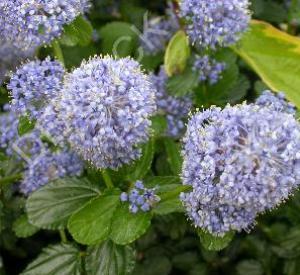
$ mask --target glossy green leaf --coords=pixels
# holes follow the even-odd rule
[[[60,38],[60,43],[65,45],[68,46],[75,46],[77,45],[84,46],[88,45],[91,41],[92,36],[93,28],[91,24],[88,20],[81,16],[79,16],[70,24],[65,26],[64,31],[64,33],[61,39]]]
[[[128,174],[127,177],[128,180],[133,181],[143,179],[144,177],[148,172],[151,167],[154,155],[154,141],[152,138],[148,143],[143,146],[141,158],[137,160],[134,164],[127,169],[126,167],[126,170]]]
[[[253,69],[270,88],[275,91],[284,91],[288,99],[293,102],[296,106],[300,107],[300,95],[299,91],[300,83],[300,39],[279,30],[267,23],[253,20],[252,22],[250,30],[246,33],[241,41],[234,49]]]
[[[21,216],[14,222],[13,226],[13,230],[18,238],[25,238],[29,237],[33,235],[38,231],[39,231],[39,228],[31,224],[28,220],[27,214],[26,216],[25,214]]]
[[[22,136],[27,133],[34,129],[35,125],[35,122],[31,121],[28,116],[23,116],[19,118],[18,130],[18,134],[21,136]]]
[[[68,244],[59,244],[57,245],[52,245],[44,249],[40,255],[34,261],[29,264],[25,270],[20,274],[25,275],[78,275],[82,274],[81,267],[81,261],[80,252],[77,248],[72,245]]]
[[[167,81],[167,90],[170,95],[176,96],[181,97],[179,96],[184,96],[192,92],[195,87],[199,84],[199,78],[198,74],[189,68],[188,68],[181,74],[170,77]]]
[[[204,248],[208,250],[215,251],[219,251],[227,247],[232,240],[235,234],[236,233],[232,232],[227,233],[222,237],[218,237],[211,234],[202,230],[198,230],[198,234],[200,238],[200,241]]]
[[[124,22],[113,22],[109,23],[100,29],[99,32],[102,39],[102,47],[103,53],[108,54],[112,54],[121,57],[125,57],[129,55],[133,54],[136,43],[138,37],[131,24]]]
[[[191,54],[191,51],[189,45],[189,40],[184,31],[180,30],[173,37],[169,43],[167,48],[166,50],[164,64],[166,72],[169,76],[175,75],[176,74],[181,73],[185,70],[187,63],[188,60]]]
[[[111,241],[106,241],[101,244],[97,246],[93,246],[88,249],[87,253],[85,266],[87,275],[131,275],[135,265],[135,254],[132,248],[128,246],[120,246],[115,244]]]
[[[64,179],[60,179],[44,186],[31,194],[27,201],[26,206],[28,217],[31,223],[41,228],[48,229],[61,229],[65,227],[70,216],[79,209],[81,208],[88,202],[100,194],[98,187],[89,183],[86,179],[66,178]]]
[[[88,203],[80,210],[71,216],[68,223],[68,229],[75,240],[80,243],[90,245],[96,244],[108,238],[111,230],[112,221],[115,211],[118,206],[120,202],[120,193],[114,190],[110,192],[112,193],[105,194],[93,200]]]
[[[121,245],[125,245],[131,243],[142,236],[147,230],[151,224],[151,215],[148,211],[147,213],[143,212],[139,212],[135,214],[131,213],[128,208],[128,204],[124,203],[118,207],[113,216],[112,229],[110,234],[110,238],[117,244]]]
[[[182,160],[183,162],[180,152],[180,147],[173,139],[169,138],[165,138],[164,142],[168,158],[168,161],[170,165],[171,169],[176,176],[180,174],[181,172],[182,164]]]

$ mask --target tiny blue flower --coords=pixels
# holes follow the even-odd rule
[[[144,212],[148,212],[154,204],[160,201],[160,199],[155,193],[155,189],[151,189],[145,188],[145,187],[142,181],[138,181],[134,183],[134,188],[129,191],[129,196],[127,193],[123,192],[120,196],[120,200],[123,202],[129,201],[129,210],[130,212],[135,214],[136,213],[140,210]]]

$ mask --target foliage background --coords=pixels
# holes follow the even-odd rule
[[[154,121],[155,135],[150,143],[145,146],[143,158],[135,166],[123,169],[117,173],[110,171],[111,176],[120,188],[128,182],[142,178],[150,185],[160,183],[163,201],[155,210],[150,224],[150,217],[142,217],[137,221],[131,221],[135,232],[125,240],[120,239],[118,234],[125,234],[117,231],[112,239],[117,240],[118,245],[108,240],[98,244],[82,235],[73,228],[71,219],[68,227],[72,234],[60,229],[66,228],[67,220],[60,217],[68,214],[64,202],[64,196],[72,186],[82,186],[83,180],[88,180],[87,189],[79,191],[86,193],[89,199],[96,198],[104,188],[102,176],[91,168],[86,170],[85,179],[76,180],[52,183],[48,187],[26,199],[15,192],[11,186],[1,182],[0,223],[0,246],[1,250],[0,267],[0,274],[20,274],[31,261],[40,257],[24,274],[119,274],[152,275],[185,274],[189,275],[234,274],[246,275],[275,274],[295,275],[300,274],[300,194],[298,193],[283,206],[259,218],[256,226],[247,232],[236,234],[230,243],[231,235],[228,240],[214,240],[209,236],[200,233],[200,240],[191,224],[187,221],[177,196],[183,189],[178,178],[180,171],[181,161],[178,142],[160,135],[165,125],[160,117],[156,117]],[[291,101],[300,107],[300,98],[298,88],[300,84],[300,43],[297,37],[300,21],[300,1],[294,0],[288,5],[288,1],[262,0],[252,0],[253,18],[270,23],[277,28],[256,21],[240,43],[233,48],[220,51],[216,55],[219,60],[226,61],[228,67],[219,83],[213,86],[199,85],[184,63],[180,74],[174,74],[168,81],[169,92],[177,96],[183,96],[193,91],[195,105],[208,107],[213,104],[223,106],[228,103],[238,103],[244,100],[253,101],[264,88],[269,87],[275,90],[284,90]],[[144,15],[163,15],[166,7],[165,1],[121,0],[95,0],[87,19],[79,18],[71,25],[66,27],[64,36],[55,42],[60,44],[62,52],[58,51],[53,45],[40,49],[38,54],[41,59],[50,54],[64,61],[68,69],[78,66],[82,60],[98,54],[115,54],[116,41],[119,41],[117,53],[120,57],[130,55],[139,59],[139,34],[137,30],[142,31]],[[143,55],[140,61],[146,71],[154,71],[164,62],[165,52],[151,56]],[[0,172],[3,178],[13,176],[18,168],[1,154]],[[1,89],[0,101],[2,105],[10,100],[5,85]],[[41,203],[43,195],[53,203],[61,202],[61,208],[51,209],[50,204]],[[89,200],[77,200],[73,208],[68,205],[70,214]],[[167,62],[171,70],[178,57],[171,52]],[[124,224],[127,217],[120,209],[118,219],[120,229]],[[80,215],[91,215],[91,219],[96,219],[102,214],[91,210]],[[20,121],[20,131],[28,131],[28,121]],[[93,204],[92,209],[104,209],[111,206],[100,203],[98,208]],[[25,211],[25,207],[34,224],[29,223]],[[52,186],[62,186],[53,193]],[[118,198],[118,194],[105,194],[108,196]],[[182,53],[183,49],[180,42],[177,46]],[[99,231],[103,220],[99,220]],[[74,244],[73,237],[80,243]]]

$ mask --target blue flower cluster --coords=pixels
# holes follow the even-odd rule
[[[166,88],[166,82],[168,77],[163,67],[161,67],[159,72],[157,75],[153,74],[151,76],[151,80],[156,88],[156,102],[157,100],[158,113],[166,115],[168,126],[166,134],[172,137],[180,137],[184,131],[185,127],[185,120],[189,112],[192,107],[192,102],[191,98],[187,96],[185,97],[174,97],[168,94]]]
[[[67,151],[52,152],[49,150],[45,150],[30,161],[27,165],[27,169],[24,174],[24,178],[20,185],[20,189],[23,193],[27,195],[31,193],[46,184],[57,179],[68,176],[78,176],[82,173],[83,169],[83,163],[78,157],[75,153]]]
[[[0,148],[4,150],[5,150],[8,155],[12,155],[13,151],[11,146],[13,142],[15,142],[18,137],[18,119],[14,112],[10,111],[10,109],[8,105],[7,104],[4,108],[6,112],[0,115]]]
[[[188,214],[194,225],[210,232],[215,235],[222,235],[231,230],[246,230],[253,226],[257,215],[275,207],[283,201],[300,185],[300,125],[293,115],[267,107],[262,107],[254,104],[248,105],[244,104],[232,107],[228,106],[223,110],[215,107],[192,116],[189,122],[187,132],[184,138],[182,179],[184,184],[193,186],[193,191],[181,194],[181,198],[186,208]]]
[[[45,146],[42,141],[40,137],[40,133],[37,129],[33,131],[17,138],[13,144],[11,146],[15,153],[17,153],[22,159],[27,160],[35,157],[42,153],[45,148]]]
[[[146,16],[144,19],[144,23],[142,36],[141,34],[140,38],[140,42],[142,47],[147,54],[153,55],[158,53],[164,50],[168,42],[179,27],[178,21],[176,17],[175,13],[170,7],[167,11],[167,18],[160,17],[156,17],[148,19]]]
[[[262,94],[257,98],[256,103],[256,104],[262,106],[267,106],[273,108],[278,111],[290,113],[288,114],[294,114],[296,113],[296,109],[295,105],[288,101],[287,100],[284,93],[280,92],[276,94],[275,94],[269,90],[266,90],[262,92]]]
[[[115,169],[140,157],[141,152],[139,144],[146,142],[149,138],[151,122],[150,116],[156,112],[155,91],[150,82],[147,75],[142,72],[138,63],[130,58],[116,60],[110,57],[100,58],[96,57],[83,64],[65,77],[64,86],[57,98],[55,98],[40,119],[40,128],[44,127],[46,133],[52,133],[53,138],[59,143],[63,135],[73,149],[86,160],[92,163],[99,168],[110,168]]]
[[[154,204],[160,201],[160,199],[155,193],[155,189],[151,189],[145,188],[145,187],[142,181],[137,181],[134,186],[135,186],[128,194],[124,192],[121,194],[120,199],[123,202],[130,202],[129,211],[135,214],[140,210],[144,212],[146,212],[150,211],[150,210]]]
[[[218,62],[218,61],[214,59],[209,57],[208,55],[203,55],[205,56],[196,56],[195,62],[194,63],[193,70],[198,73],[199,73],[199,81],[201,82],[208,81],[210,85],[216,84],[221,77],[222,72],[225,70],[226,66],[227,65],[223,62]]]
[[[3,38],[0,38],[0,85],[5,80],[8,75],[8,72],[13,69],[17,66],[25,59],[32,57],[34,54],[34,49],[30,49],[24,50],[20,49],[15,46],[9,41]]]
[[[21,115],[29,115],[33,118],[39,117],[44,108],[50,100],[56,96],[58,92],[62,87],[64,74],[65,72],[63,66],[57,61],[52,61],[48,58],[43,61],[32,61],[25,64],[16,71],[11,78],[7,88],[11,90],[12,98],[12,110]]]
[[[15,45],[21,48],[26,48],[35,46],[39,46],[45,43],[49,43],[53,39],[61,35],[64,25],[71,22],[80,14],[85,12],[89,5],[89,0],[4,0],[0,5],[0,35],[8,38],[15,43]]]
[[[227,46],[235,43],[240,37],[241,33],[245,32],[248,26],[250,19],[249,4],[249,0],[224,0],[220,1],[204,0],[182,0],[180,3],[180,16],[186,20],[187,24],[187,32],[192,42],[196,44],[198,47],[215,49],[219,46]]]

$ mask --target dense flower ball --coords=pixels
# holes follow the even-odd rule
[[[48,183],[57,179],[68,176],[78,176],[82,173],[83,169],[83,164],[82,162],[75,153],[66,151],[52,153],[47,149],[40,154],[29,162],[27,169],[24,174],[24,178],[20,185],[20,189],[23,193],[27,195]]]
[[[89,5],[89,0],[12,0],[8,1],[4,1],[0,7],[0,23],[2,23],[2,27],[0,27],[0,34],[11,39],[17,45],[21,48],[36,46],[51,42],[55,38],[61,35],[64,25],[73,21],[77,16],[85,11]]]
[[[208,81],[210,85],[216,84],[221,77],[222,72],[223,72],[227,65],[223,62],[218,62],[218,61],[214,59],[209,57],[208,55],[203,55],[205,56],[197,56],[194,63],[193,70],[199,74],[199,78],[200,82]]]
[[[203,112],[196,113],[190,120],[184,142],[183,154],[184,160],[182,174],[183,183],[192,186],[192,192],[181,194],[181,198],[186,208],[188,214],[194,225],[217,235],[221,235],[231,230],[248,230],[254,223],[257,215],[275,207],[283,201],[296,189],[300,182],[300,126],[293,115],[277,111],[271,108],[254,105],[238,105],[234,107],[227,106],[224,110],[213,108]]]
[[[148,212],[154,204],[160,201],[160,199],[155,193],[155,189],[151,189],[145,188],[145,187],[142,181],[137,181],[135,184],[133,189],[128,194],[124,192],[121,194],[120,199],[123,202],[129,202],[129,211],[135,214],[140,210],[144,212]]]
[[[48,123],[44,123],[45,127],[49,126],[52,130],[56,127],[61,130],[73,149],[86,160],[92,163],[99,168],[110,168],[115,169],[138,158],[141,152],[139,145],[148,141],[151,123],[150,116],[156,111],[155,98],[155,92],[147,76],[142,72],[138,63],[129,58],[116,60],[110,57],[101,58],[97,57],[85,63],[66,76],[64,86],[58,98],[52,102],[54,107],[41,117],[41,122],[45,117]],[[50,123],[49,118],[57,116],[55,120]]]
[[[256,104],[262,106],[268,106],[275,109],[276,110],[289,113],[291,114],[295,114],[296,113],[296,109],[295,105],[288,101],[287,100],[284,94],[285,93],[280,92],[276,94],[275,94],[268,90],[266,90],[262,92],[262,94],[256,99]]]
[[[17,70],[11,78],[8,88],[11,90],[12,98],[12,110],[21,115],[29,114],[33,118],[37,118],[43,110],[44,106],[53,98],[57,95],[58,91],[62,88],[64,74],[65,72],[63,66],[57,61],[52,61],[48,58],[43,61],[32,61],[25,64]]]
[[[179,27],[177,19],[172,9],[167,10],[168,15],[166,18],[162,17],[156,17],[148,19],[146,16],[144,20],[143,32],[140,38],[140,42],[142,47],[147,54],[151,54],[153,55],[158,53],[164,50],[168,42]]]
[[[187,22],[187,32],[192,42],[198,46],[204,48],[208,47],[214,49],[218,46],[227,46],[233,44],[239,39],[241,34],[247,29],[250,19],[249,4],[248,0],[221,0],[216,1],[208,0],[182,0],[180,4],[180,14]]]
[[[158,112],[166,116],[168,125],[167,132],[166,134],[172,137],[179,137],[183,132],[185,128],[185,120],[192,106],[192,102],[191,98],[187,96],[185,97],[174,97],[168,94],[166,87],[166,82],[168,77],[163,67],[162,66],[157,76],[152,73],[151,78],[152,83],[156,86],[156,97]]]

